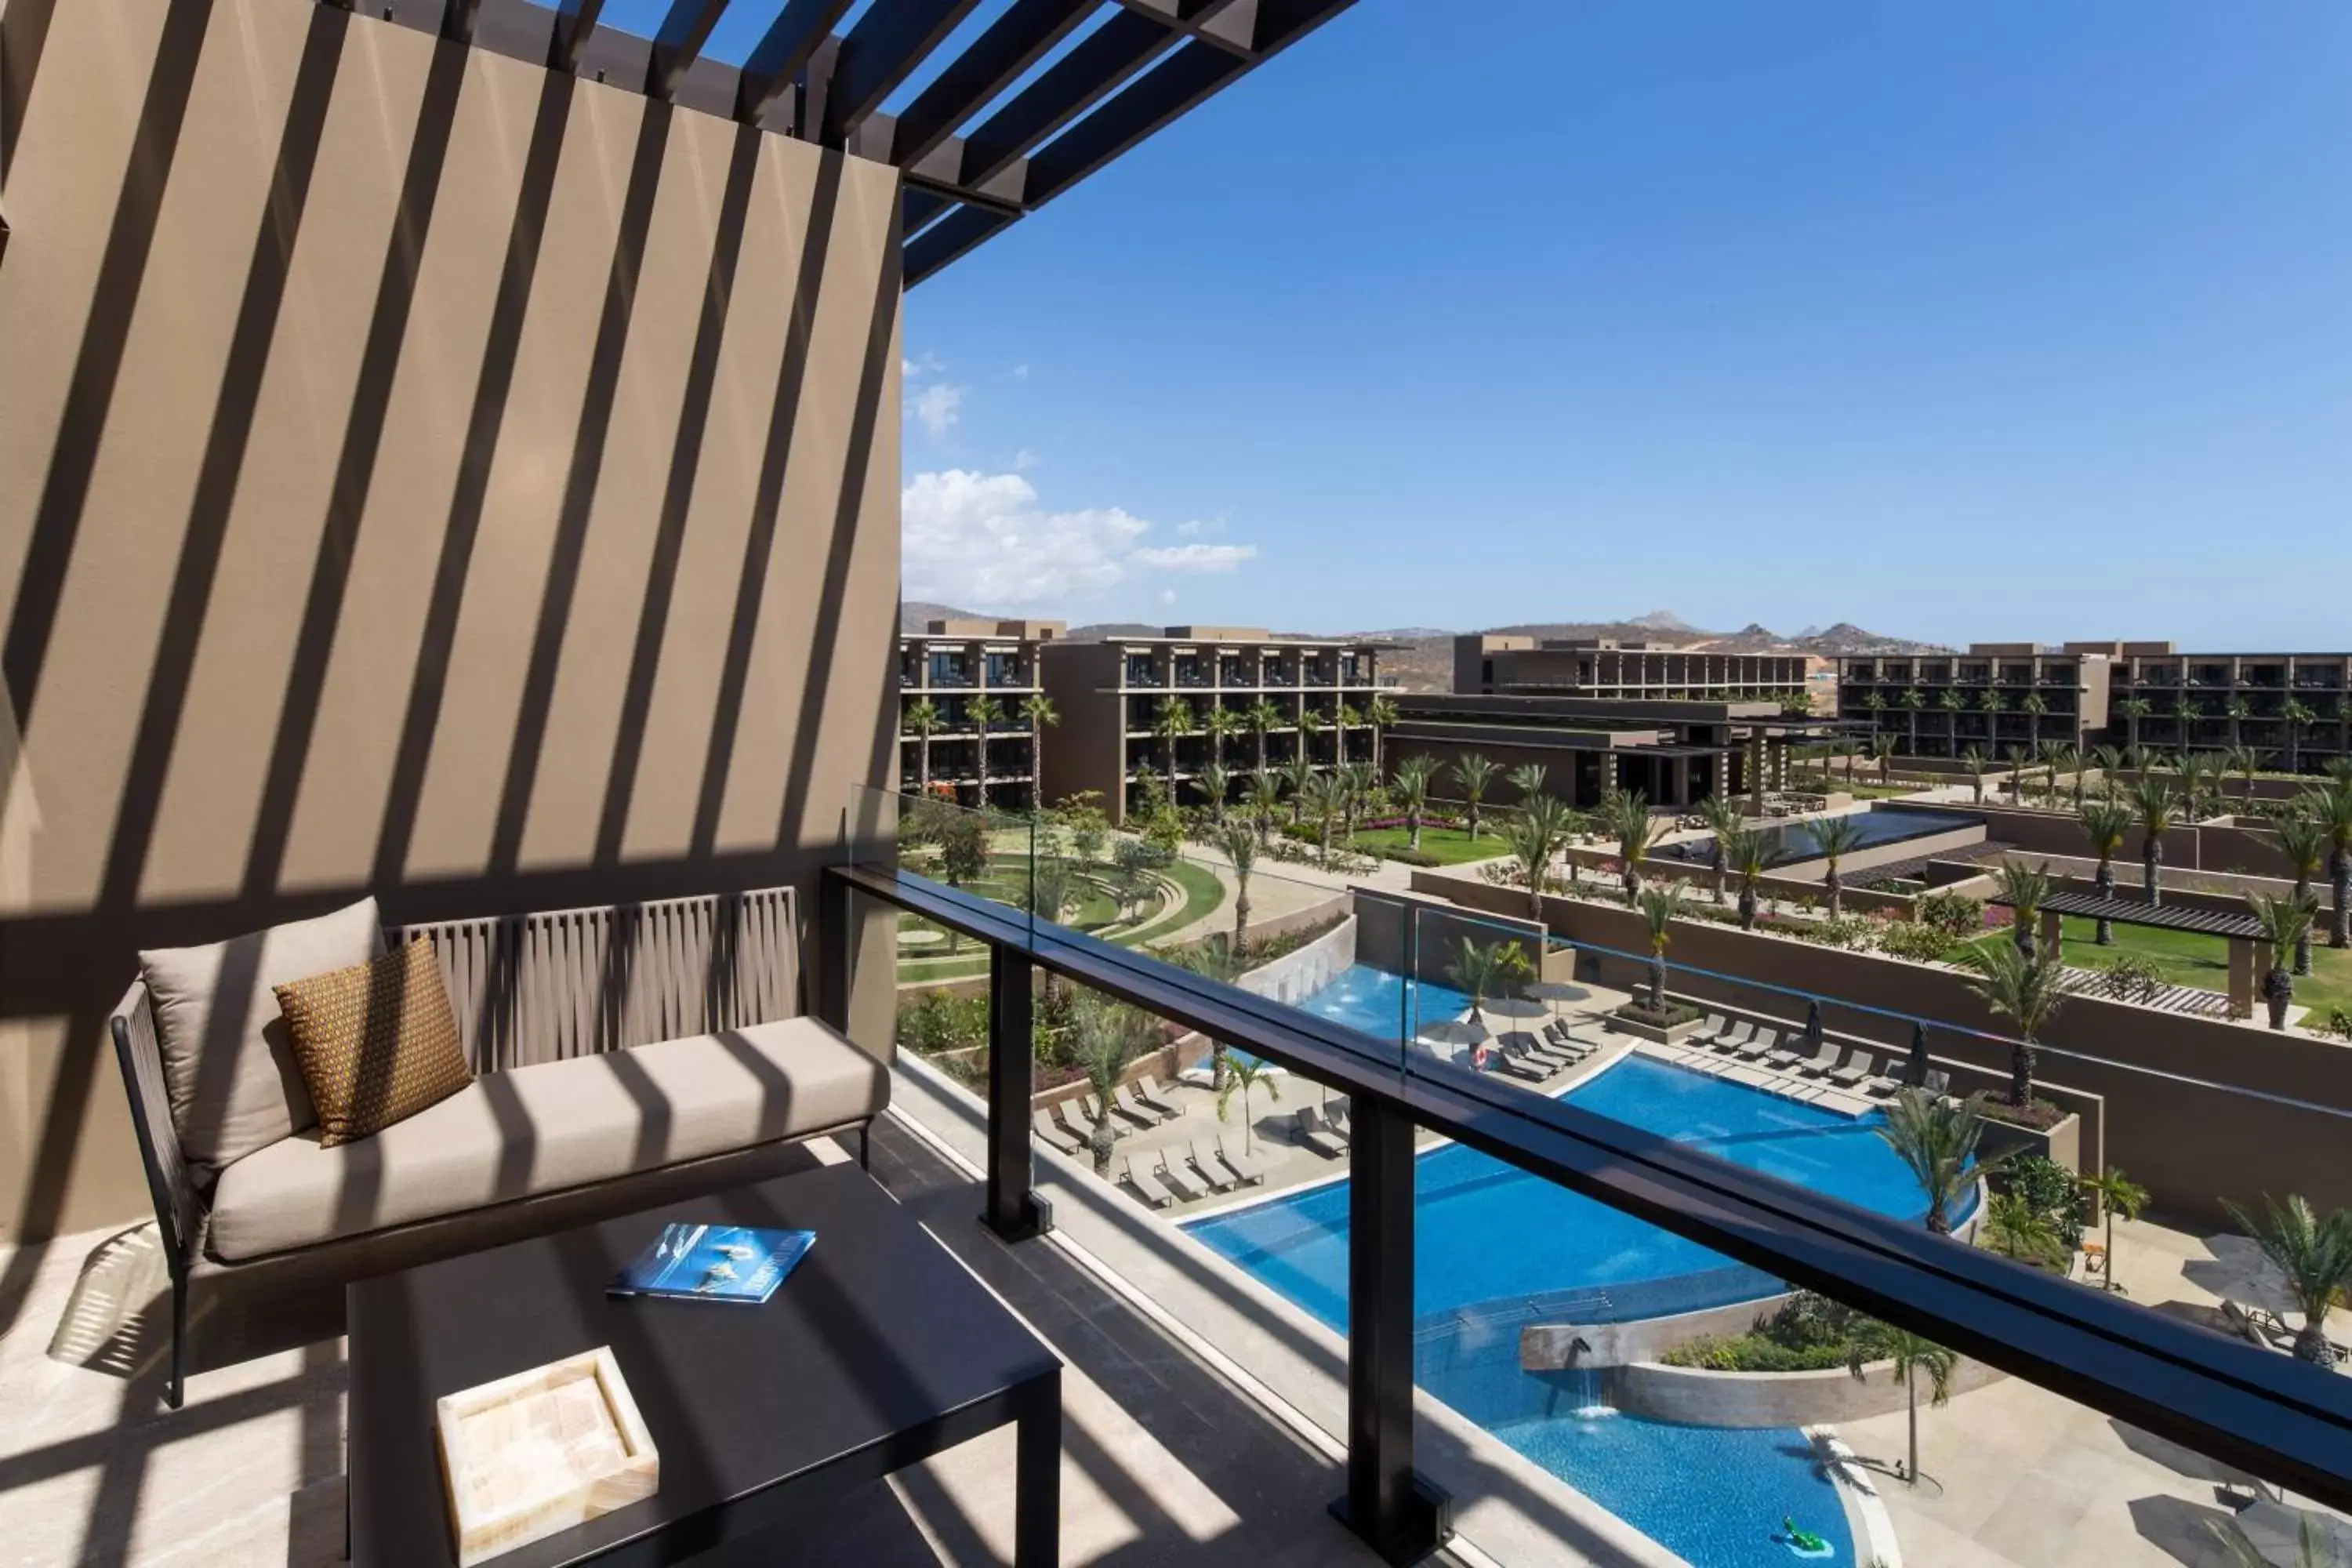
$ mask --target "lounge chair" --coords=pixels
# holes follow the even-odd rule
[[[1120,1112],[1148,1128],[1173,1119],[1173,1114],[1147,1106],[1139,1100],[1129,1086],[1120,1085],[1114,1091],[1114,1103]]]
[[[1192,1165],[1215,1191],[1229,1192],[1246,1180],[1230,1167],[1230,1163],[1222,1159],[1216,1148],[1195,1137],[1188,1144]]]
[[[1515,1047],[1507,1040],[1497,1040],[1492,1060],[1496,1068],[1522,1079],[1540,1082],[1560,1069],[1548,1055]]]
[[[1352,1142],[1351,1106],[1346,1099],[1332,1100],[1322,1112],[1323,1118],[1330,1130],[1343,1140]]]
[[[1780,1037],[1777,1030],[1759,1026],[1754,1036],[1735,1051],[1736,1058],[1744,1061],[1759,1061],[1780,1049]]]
[[[1204,1196],[1212,1190],[1200,1177],[1187,1168],[1187,1158],[1181,1149],[1163,1148],[1147,1152],[1144,1157],[1148,1163],[1158,1161],[1155,1173],[1181,1200],[1190,1201]]]
[[[1851,1051],[1845,1065],[1831,1068],[1826,1075],[1832,1080],[1845,1088],[1858,1087],[1874,1075],[1874,1059],[1870,1054],[1859,1048]]]
[[[1138,1167],[1130,1156],[1122,1163],[1123,1180],[1149,1205],[1155,1208],[1168,1208],[1175,1200],[1173,1194],[1149,1171]]]
[[[1942,1069],[1931,1069],[1926,1073],[1922,1088],[1931,1097],[1939,1099],[1950,1096],[1950,1085],[1948,1074]]]
[[[2232,1331],[2251,1342],[2266,1349],[2292,1352],[2293,1339],[2273,1315],[2260,1308],[2250,1308],[2231,1299],[2223,1298],[2220,1309],[2223,1319]]]
[[[1087,1147],[1084,1142],[1072,1134],[1049,1114],[1032,1118],[1032,1130],[1035,1135],[1058,1152],[1074,1157],[1083,1153]]]
[[[1264,1161],[1247,1150],[1236,1150],[1225,1142],[1222,1133],[1213,1141],[1215,1151],[1245,1184],[1263,1185],[1268,1173],[1268,1168]]]
[[[1818,1078],[1832,1074],[1837,1069],[1842,1052],[1841,1047],[1832,1042],[1823,1042],[1813,1058],[1799,1063],[1800,1070],[1806,1076]]]
[[[1730,1027],[1724,1015],[1717,1013],[1707,1013],[1700,1029],[1695,1032],[1691,1039],[1712,1046]]]
[[[1793,1072],[1804,1059],[1794,1047],[1798,1037],[1792,1034],[1784,1038],[1776,1037],[1774,1046],[1767,1050],[1762,1058],[1763,1065],[1773,1070],[1787,1073]]]
[[[1510,1031],[1497,1037],[1495,1044],[1507,1058],[1514,1059],[1542,1069],[1548,1073],[1559,1070],[1577,1058],[1574,1055],[1547,1048],[1538,1043],[1536,1037],[1524,1031]]]
[[[1540,1034],[1544,1040],[1563,1047],[1574,1045],[1573,1037],[1568,1025],[1563,1021],[1555,1019],[1545,1026]]]
[[[1093,1121],[1082,1115],[1074,1118],[1072,1109],[1074,1103],[1083,1106],[1097,1104],[1091,1095],[1077,1103],[1067,1100],[1055,1102],[1051,1109],[1051,1115],[1059,1121],[1064,1129],[1082,1143],[1090,1147],[1092,1142]],[[1120,1127],[1114,1120],[1110,1124],[1114,1139],[1126,1135],[1128,1130]]]
[[[1189,1153],[1192,1168],[1213,1192],[1230,1192],[1239,1184],[1239,1179],[1226,1169],[1223,1162],[1213,1153],[1206,1152],[1197,1138],[1183,1145],[1171,1147],[1167,1153],[1170,1163],[1174,1164],[1181,1155]]]
[[[1873,1072],[1865,1077],[1862,1084],[1864,1091],[1871,1099],[1890,1100],[1895,1097],[1904,1087],[1898,1079],[1883,1072]]]
[[[1172,1090],[1160,1082],[1154,1074],[1139,1075],[1132,1086],[1137,1098],[1144,1104],[1171,1119],[1182,1113]]]
[[[1298,1142],[1328,1158],[1338,1158],[1347,1154],[1347,1142],[1324,1125],[1313,1107],[1302,1107],[1293,1116]]]
[[[1712,1049],[1723,1054],[1737,1055],[1752,1041],[1756,1026],[1752,1021],[1741,1020],[1732,1024],[1712,1042]]]

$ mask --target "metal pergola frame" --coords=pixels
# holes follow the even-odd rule
[[[2145,900],[2101,896],[2095,893],[2068,891],[2048,894],[2039,907],[2045,913],[2106,921],[2114,923],[2211,935],[2238,940],[2261,940],[2264,935],[2261,922],[2250,914],[2174,905],[2153,904]],[[2005,905],[2008,900],[1996,898],[1993,902]]]
[[[702,53],[728,6],[775,0],[674,0],[653,37],[603,25],[605,0],[579,0],[563,10],[545,0],[319,0],[702,112],[894,165],[902,171],[903,284],[910,289],[1046,203],[1345,10],[1354,0],[1016,0],[947,59],[938,58],[982,0],[876,0],[841,31],[855,0],[782,0],[772,21],[740,65]],[[937,72],[895,115],[881,106],[919,72]]]

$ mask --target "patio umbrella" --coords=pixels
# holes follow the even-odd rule
[[[1923,1086],[1928,1069],[1928,1054],[1925,1025],[1915,1020],[1908,1058],[1904,1068],[1903,1081],[1913,1088]]]
[[[1589,991],[1569,981],[1558,980],[1543,980],[1531,983],[1523,988],[1526,995],[1549,1004],[1556,1019],[1559,1003],[1585,999],[1591,995]]]
[[[1489,1038],[1491,1032],[1482,1024],[1466,1021],[1436,1023],[1423,1029],[1418,1037],[1420,1042],[1450,1047],[1475,1046]]]
[[[1550,1008],[1543,1002],[1524,997],[1501,997],[1486,1000],[1480,1008],[1481,1012],[1507,1018],[1526,1018],[1545,1016]]]

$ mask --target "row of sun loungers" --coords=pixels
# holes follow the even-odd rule
[[[2255,1344],[2292,1354],[2294,1350],[2296,1334],[2281,1317],[2263,1307],[2247,1305],[2224,1297],[2220,1309],[2225,1322],[2240,1336]],[[2327,1343],[2335,1361],[2341,1365],[2352,1360],[2352,1350],[2331,1340]]]
[[[1126,1156],[1120,1177],[1150,1206],[1161,1207],[1265,1182],[1266,1167],[1256,1156],[1244,1150],[1240,1143],[1221,1135],[1205,1142],[1197,1139]]]
[[[1328,1121],[1313,1107],[1300,1108],[1293,1116],[1297,1142],[1328,1158],[1342,1158],[1349,1151],[1349,1139],[1344,1131],[1346,1111],[1343,1104],[1334,1108]]]
[[[1154,1128],[1181,1115],[1173,1092],[1148,1073],[1114,1091],[1109,1120],[1115,1137],[1125,1137],[1136,1130]],[[1058,1101],[1033,1121],[1033,1131],[1051,1147],[1066,1154],[1078,1155],[1090,1147],[1093,1126],[1102,1119],[1102,1102],[1090,1092],[1073,1101]]]
[[[1588,1058],[1601,1049],[1599,1046],[1575,1039],[1565,1024],[1556,1020],[1547,1025],[1539,1034],[1514,1030],[1496,1037],[1492,1064],[1497,1070],[1534,1082],[1541,1082]]]
[[[1876,1099],[1891,1099],[1903,1086],[1891,1072],[1882,1072],[1874,1053],[1859,1047],[1846,1048],[1826,1041],[1809,1057],[1803,1053],[1803,1036],[1793,1032],[1784,1037],[1780,1030],[1744,1020],[1730,1024],[1722,1014],[1708,1014],[1700,1030],[1690,1037],[1690,1043],[1717,1055],[1758,1065],[1786,1075],[1814,1079]],[[1949,1087],[1947,1074],[1931,1071],[1924,1087],[1941,1096]]]

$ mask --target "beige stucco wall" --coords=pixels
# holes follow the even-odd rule
[[[8,617],[0,774],[0,1239],[133,1216],[146,1203],[102,1026],[142,945],[207,940],[376,891],[392,919],[413,920],[795,881],[811,894],[853,784],[890,775],[898,561],[899,295],[895,173],[302,0],[109,0],[54,7],[33,73],[3,193],[13,233],[0,268],[0,595]]]

